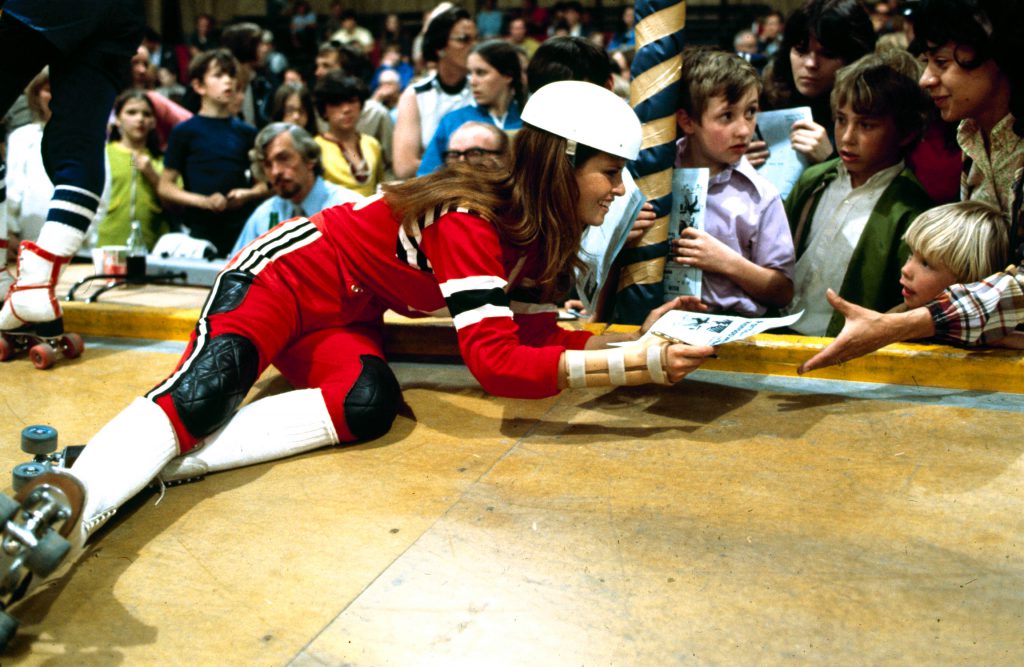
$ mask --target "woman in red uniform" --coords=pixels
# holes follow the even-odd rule
[[[382,315],[387,308],[410,316],[450,312],[466,364],[488,393],[532,399],[552,395],[567,387],[676,382],[701,364],[712,348],[662,344],[608,348],[606,343],[637,338],[638,334],[596,335],[557,327],[555,306],[567,291],[585,227],[601,224],[612,198],[622,194],[621,169],[640,149],[640,125],[631,108],[606,89],[584,82],[553,83],[537,92],[525,106],[510,173],[457,165],[425,178],[386,186],[382,195],[282,223],[244,248],[218,277],[179,365],[170,377],[128,407],[97,434],[59,485],[76,479],[86,493],[80,528],[70,539],[81,542],[156,475],[168,480],[270,460],[324,446],[377,437],[388,431],[402,401],[398,382],[383,358]],[[273,363],[296,389],[237,408],[263,369]],[[643,330],[659,315],[678,304],[671,302],[653,312]]]

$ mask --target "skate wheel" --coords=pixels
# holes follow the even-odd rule
[[[0,611],[0,652],[4,651],[9,643],[14,637],[20,622],[5,611]]]
[[[48,344],[44,343],[40,343],[31,347],[29,351],[29,356],[33,364],[37,369],[44,370],[49,368],[56,362],[56,350]]]
[[[24,428],[21,432],[21,447],[22,451],[34,455],[47,455],[56,451],[58,443],[58,433],[56,429],[50,426],[44,425],[31,425]]]
[[[0,523],[5,523],[13,517],[17,513],[20,508],[20,504],[11,497],[4,494],[0,494]]]
[[[59,339],[59,343],[62,354],[65,358],[72,359],[79,357],[83,353],[85,346],[83,339],[79,334],[73,333],[69,333]]]
[[[8,361],[13,357],[14,353],[13,347],[6,337],[0,337],[0,361]]]
[[[50,472],[51,468],[50,464],[33,461],[16,465],[12,471],[12,488],[16,493],[22,489],[28,482],[43,474]]]
[[[30,479],[23,488],[16,492],[15,501],[22,507],[37,487],[48,486],[62,493],[67,500],[70,514],[65,520],[59,531],[62,536],[68,536],[78,523],[84,501],[85,490],[79,481],[70,474],[52,472]]]
[[[70,542],[50,528],[26,557],[25,562],[26,567],[37,576],[46,577],[53,573],[58,567],[70,550]]]

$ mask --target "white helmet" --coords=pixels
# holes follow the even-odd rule
[[[630,160],[635,159],[639,153],[642,135],[640,122],[635,113],[625,101],[607,89],[591,83],[579,81],[559,81],[545,85],[530,96],[521,115],[523,122],[566,139],[568,143],[566,153],[575,156],[577,142],[601,151]]]

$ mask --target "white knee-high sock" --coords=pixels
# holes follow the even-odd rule
[[[207,438],[201,446],[171,461],[160,473],[159,478],[167,482],[278,459],[338,443],[338,438],[320,389],[303,389],[272,396],[255,401],[239,410],[227,424]]]
[[[86,487],[80,538],[82,543],[115,513],[116,509],[150,483],[156,475],[179,451],[175,434],[168,418],[161,408],[151,401],[140,397],[135,400],[97,433],[88,443],[69,471]]]

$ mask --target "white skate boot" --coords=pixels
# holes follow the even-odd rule
[[[68,358],[76,358],[85,349],[81,337],[76,334],[65,335],[61,307],[55,296],[55,286],[63,270],[81,244],[85,234],[76,229],[59,223],[46,223],[37,242],[23,241],[20,246],[18,260],[18,279],[9,289],[0,314],[0,331],[3,335],[0,344],[0,361],[7,360],[19,352],[28,351],[36,367],[43,369],[50,367],[56,361],[58,349]]]
[[[23,486],[15,498],[0,495],[0,516],[5,522],[2,528],[0,559],[0,602],[4,608],[21,598],[28,589],[32,573],[37,575],[37,583],[54,573],[61,564],[73,562],[90,536],[112,517],[120,506],[144,488],[178,451],[176,437],[165,413],[155,403],[139,397],[98,432],[84,448],[70,470],[57,469],[34,478]],[[4,610],[0,615],[0,650],[15,633],[18,621]]]

